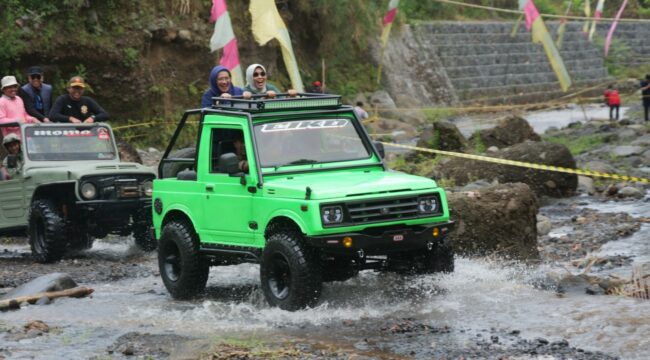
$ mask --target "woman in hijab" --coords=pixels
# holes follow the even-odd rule
[[[220,97],[229,98],[232,96],[242,95],[244,90],[232,84],[232,79],[230,71],[226,68],[220,65],[213,67],[209,77],[209,82],[210,88],[203,94],[201,102],[201,107],[210,107],[212,104],[212,97]]]
[[[276,94],[280,92],[280,90],[271,84],[267,83],[267,74],[265,68],[260,64],[252,64],[247,68],[246,73],[246,77],[247,83],[244,89],[244,91],[248,92],[255,95],[260,94],[266,94],[270,98],[274,98]],[[249,94],[244,94],[245,98]]]

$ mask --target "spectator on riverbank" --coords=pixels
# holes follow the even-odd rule
[[[614,120],[613,113],[616,109],[616,115],[615,120],[619,120],[619,111],[621,102],[619,93],[617,89],[613,85],[609,85],[607,89],[604,94],[606,104],[610,107],[610,120]]]
[[[364,106],[363,102],[359,101],[356,104],[355,108],[354,106],[354,111],[359,119],[362,120],[368,119],[369,117],[368,113],[367,112],[363,107]]]
[[[640,85],[640,86],[642,93],[642,102],[644,109],[644,116],[645,121],[649,121],[650,99],[650,74],[646,74],[645,80],[641,80]]]
[[[50,119],[54,122],[67,123],[89,123],[105,121],[109,119],[109,115],[96,101],[89,97],[83,95],[86,84],[82,78],[78,76],[74,76],[69,80],[67,90],[69,94],[60,95],[56,100],[49,115]]]
[[[5,76],[0,80],[2,95],[0,98],[0,123],[26,123],[39,122],[37,119],[31,116],[26,112],[23,100],[17,95],[19,85],[15,77],[16,76]],[[2,135],[5,137],[11,133],[16,133],[20,138],[20,129],[17,127],[2,127]]]
[[[209,77],[209,89],[203,94],[201,102],[201,107],[210,107],[212,104],[212,97],[220,97],[229,98],[232,96],[238,96],[243,95],[243,89],[232,84],[232,77],[230,72],[225,66],[218,65],[213,68]]]
[[[22,99],[29,114],[42,122],[50,122],[48,117],[52,104],[52,86],[48,84],[44,83],[44,73],[41,67],[37,66],[33,66],[28,69],[28,77],[29,83],[23,85],[18,94]]]

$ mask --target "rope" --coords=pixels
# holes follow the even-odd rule
[[[468,7],[487,10],[500,12],[520,15],[525,13],[523,11],[506,9],[480,5],[466,3],[452,0],[432,0],[437,2],[460,6]],[[595,18],[591,17],[579,16],[562,15],[544,14],[539,14],[544,18],[568,19],[575,20],[587,20],[591,21]],[[642,23],[650,23],[650,20],[644,19],[638,19],[622,18],[618,20],[619,22]],[[604,22],[612,22],[616,20],[615,18],[600,18],[599,21]]]

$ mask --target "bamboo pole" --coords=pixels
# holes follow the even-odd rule
[[[54,299],[62,297],[72,297],[79,298],[87,296],[93,293],[93,289],[85,287],[78,287],[60,291],[44,292],[32,295],[24,296],[0,301],[0,311],[20,308],[20,304],[24,302],[32,304],[44,297],[51,299]]]

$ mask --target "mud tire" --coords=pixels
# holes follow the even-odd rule
[[[28,232],[30,245],[33,256],[37,262],[44,263],[54,262],[60,260],[64,255],[66,251],[66,223],[60,210],[53,201],[45,199],[40,199],[32,202],[28,215]]]
[[[147,216],[146,211],[142,211],[133,217],[133,230],[132,234],[136,245],[144,251],[152,251],[156,249],[158,245],[158,243],[152,235],[152,222],[151,215]]]
[[[209,263],[199,253],[199,239],[191,225],[181,220],[174,220],[163,226],[160,240],[158,258],[160,274],[165,286],[173,298],[182,300],[194,298],[204,291],[209,273]]]
[[[322,288],[322,270],[320,260],[314,250],[305,246],[302,235],[294,231],[284,230],[270,234],[262,256],[260,271],[261,285],[266,299],[271,306],[278,307],[284,310],[293,311],[312,306],[316,304],[320,296]]]

